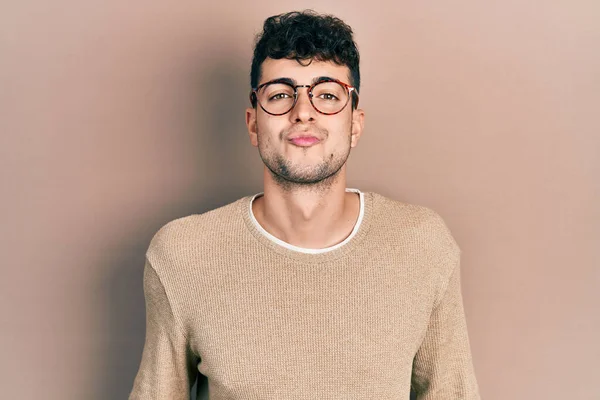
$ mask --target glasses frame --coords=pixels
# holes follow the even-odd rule
[[[331,78],[320,80],[310,85],[293,85],[286,79],[275,79],[264,83],[251,90],[250,95],[250,101],[253,106],[255,106],[255,102],[268,114],[275,116],[279,116],[287,114],[294,108],[297,103],[298,97],[298,88],[308,88],[308,94],[310,103],[317,112],[324,115],[334,115],[339,113],[344,110],[350,101],[351,98],[356,97],[356,102],[355,107],[358,106],[359,97],[356,88],[346,83],[336,79]],[[334,82],[339,84],[348,90],[348,97],[345,104],[339,111],[332,113],[326,113],[319,110],[313,103],[313,95],[312,91],[315,86],[325,82]],[[274,83],[284,84],[289,86],[294,89],[294,100],[290,108],[286,111],[282,113],[271,113],[265,109],[258,99],[258,91],[265,86]]]

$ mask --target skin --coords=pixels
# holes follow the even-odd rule
[[[360,204],[358,194],[346,192],[346,162],[352,148],[356,147],[363,131],[364,123],[364,111],[360,109],[353,110],[350,102],[340,113],[333,115],[324,115],[317,112],[310,103],[306,88],[299,88],[298,102],[289,113],[279,116],[271,116],[259,107],[246,109],[246,122],[251,145],[257,147],[264,164],[264,196],[256,198],[253,204],[253,213],[262,227],[276,237],[295,246],[317,249],[332,246],[343,241],[351,232],[358,218]],[[350,72],[348,67],[329,62],[314,61],[301,65],[296,60],[280,59],[267,59],[262,63],[259,84],[278,78],[290,78],[300,85],[312,83],[313,79],[324,76],[350,83]],[[309,147],[298,147],[287,140],[288,134],[306,132],[322,139],[319,143]]]

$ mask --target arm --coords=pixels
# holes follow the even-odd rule
[[[413,363],[412,386],[418,400],[476,400],[480,399],[478,387],[474,373],[461,292],[460,275],[460,260],[458,260],[445,289],[441,294],[440,300],[435,304],[424,339],[416,355]]]
[[[174,400],[190,398],[190,390],[195,381],[197,374],[197,358],[191,351],[181,328],[174,316],[164,288],[156,272],[147,259],[144,270],[144,292],[146,304],[146,337],[140,366],[129,399],[134,400],[167,399]]]

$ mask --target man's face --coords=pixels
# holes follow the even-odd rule
[[[252,144],[257,147],[264,164],[271,172],[274,179],[281,183],[294,184],[316,184],[336,175],[344,166],[352,147],[355,147],[362,130],[364,114],[361,110],[352,110],[351,99],[342,111],[334,115],[323,115],[313,108],[308,97],[308,88],[298,88],[298,98],[293,110],[283,115],[276,116],[266,113],[258,104],[256,109],[249,108],[246,113],[246,120]],[[259,84],[281,78],[290,79],[296,85],[310,85],[317,79],[323,77],[333,78],[346,83],[350,83],[349,68],[330,62],[321,62],[313,60],[309,65],[303,66],[295,60],[283,59],[276,60],[267,58],[262,65],[262,72]],[[311,136],[319,140],[314,142],[297,138]]]

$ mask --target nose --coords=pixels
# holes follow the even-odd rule
[[[308,92],[309,88],[305,86],[297,87],[297,96],[296,103],[290,113],[290,122],[294,123],[301,122],[306,122],[313,121],[315,118],[316,111],[311,104]]]

